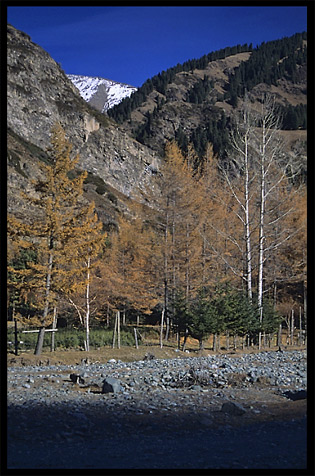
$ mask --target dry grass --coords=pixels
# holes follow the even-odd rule
[[[212,355],[229,354],[234,356],[241,355],[245,353],[255,353],[259,352],[257,347],[253,347],[242,349],[230,350],[228,351],[224,348],[217,352],[210,350],[210,345],[202,351],[199,351],[197,342],[192,339],[188,339],[187,346],[188,352],[177,351],[175,342],[168,343],[161,348],[156,342],[147,343],[147,345],[142,345],[137,348],[129,346],[124,346],[119,349],[113,349],[109,346],[87,352],[80,350],[59,350],[52,352],[45,350],[39,357],[30,352],[19,352],[19,356],[15,356],[11,350],[7,357],[8,366],[35,365],[79,365],[84,359],[88,359],[89,363],[105,363],[110,359],[120,360],[126,362],[136,361],[145,359],[147,355],[151,354],[158,359],[181,358]],[[283,349],[290,350],[305,350],[305,346],[294,346],[287,346]],[[261,350],[277,350],[278,347],[273,346]]]

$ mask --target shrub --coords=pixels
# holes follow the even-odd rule
[[[71,329],[59,328],[55,335],[55,349],[78,349],[84,347],[84,341],[86,338],[86,333],[84,329]],[[113,330],[111,329],[98,328],[98,329],[90,329],[90,348],[96,348],[106,346],[111,346],[113,341]],[[32,333],[22,334],[21,330],[19,330],[18,338],[19,342],[23,340],[23,344],[19,344],[19,349],[30,349],[35,348],[38,334],[36,333]],[[121,330],[120,337],[121,346],[134,346],[135,344],[133,329],[126,328]],[[13,349],[15,337],[14,332],[10,330],[7,334],[7,341],[13,344],[8,345],[8,349]],[[46,332],[44,339],[44,347],[49,347],[51,344],[51,332]]]

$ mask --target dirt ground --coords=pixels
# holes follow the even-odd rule
[[[197,347],[187,346],[188,353],[180,351],[176,352],[176,346],[171,344],[163,345],[163,348],[155,344],[149,345],[141,345],[137,350],[135,347],[125,346],[119,349],[110,347],[103,347],[98,350],[92,350],[88,352],[77,350],[58,350],[54,352],[44,350],[40,356],[36,356],[30,352],[20,352],[17,357],[13,352],[7,353],[7,360],[8,366],[43,365],[76,365],[81,364],[82,359],[88,359],[90,363],[105,363],[112,358],[126,362],[141,360],[145,358],[146,354],[153,354],[155,358],[162,359],[181,358],[224,354],[234,356],[241,355],[245,353],[258,353],[258,349],[253,347],[248,349],[240,350],[241,349],[234,350],[214,352],[208,348],[200,352]],[[305,350],[306,346],[285,346],[282,350]],[[263,348],[262,351],[274,351],[278,349],[277,347]]]

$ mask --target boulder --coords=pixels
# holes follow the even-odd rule
[[[120,381],[116,379],[111,377],[108,377],[103,380],[102,393],[118,393],[123,390],[122,389]]]
[[[82,378],[82,376],[78,374],[72,373],[70,375],[70,379],[73,383],[77,383],[84,384],[85,382],[84,378]]]
[[[226,402],[222,404],[221,412],[222,412],[237,416],[243,415],[246,411],[240,404],[232,402]]]
[[[282,394],[287,398],[293,401],[295,401],[305,399],[307,398],[307,391],[302,389],[301,390],[293,391],[288,390]]]

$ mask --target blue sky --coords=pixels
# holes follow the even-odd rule
[[[196,58],[225,47],[252,42],[254,46],[263,42],[281,38],[307,29],[307,8],[303,6],[196,6],[120,6],[116,7],[104,6],[72,6],[68,7],[56,6],[11,6],[7,8],[8,22],[31,36],[32,41],[44,48],[56,61],[60,63],[67,74],[77,74],[107,78],[139,87],[145,80],[166,69],[189,59]]]

